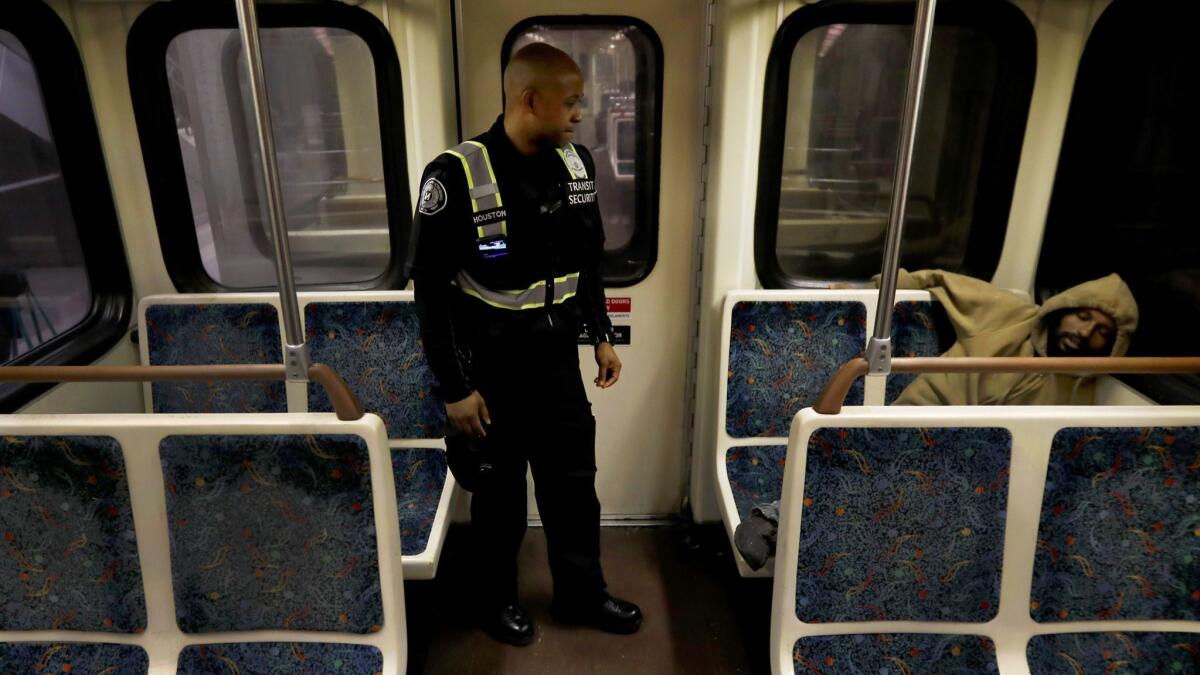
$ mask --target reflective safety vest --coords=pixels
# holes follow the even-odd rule
[[[506,254],[507,214],[487,149],[481,142],[469,140],[445,152],[460,159],[466,177],[479,250],[487,257],[496,257]],[[540,280],[524,289],[490,289],[481,284],[464,270],[460,270],[454,284],[463,292],[493,307],[510,310],[523,310],[540,308],[553,304],[560,304],[575,296],[578,290],[580,273],[576,272],[548,280]],[[587,169],[572,143],[556,150],[573,180],[587,180]]]

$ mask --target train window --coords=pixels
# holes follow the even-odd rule
[[[267,5],[260,11],[263,56],[289,239],[297,282],[305,287],[342,288],[401,287],[410,222],[398,61],[386,29],[365,10],[336,3],[314,5]],[[232,8],[207,3],[161,3],[141,14],[130,33],[130,75],[161,240],[169,272],[180,290],[240,290],[276,286],[270,230],[262,190],[259,147],[244,58]]]
[[[590,150],[596,165],[596,178],[606,239],[604,266],[605,283],[610,286],[629,286],[647,277],[656,262],[658,231],[659,142],[661,125],[662,49],[658,36],[648,24],[630,17],[572,16],[542,16],[524,20],[510,31],[503,45],[502,66],[513,52],[531,42],[546,42],[570,54],[585,74],[584,118],[577,130],[578,142]]]
[[[1146,356],[1200,355],[1192,329],[1200,315],[1200,236],[1192,190],[1200,183],[1200,131],[1195,118],[1196,59],[1192,48],[1192,29],[1200,19],[1200,8],[1193,3],[1137,0],[1115,0],[1098,19],[1083,53],[1068,117],[1037,276],[1037,291],[1043,298],[1083,281],[1116,272],[1130,285],[1140,307],[1140,324],[1130,354]],[[1200,403],[1200,375],[1168,377],[1124,376],[1139,390],[1164,404]]]
[[[850,0],[803,7],[782,23],[770,53],[766,80],[756,217],[755,256],[759,279],[765,287],[819,286],[832,282],[866,282],[879,269],[887,223],[911,46],[915,2],[878,3]],[[988,279],[994,273],[1003,240],[1034,78],[1035,44],[1033,28],[1020,10],[1001,0],[939,4],[914,159],[901,261],[908,268],[942,268]]]
[[[127,328],[132,302],[129,277],[83,70],[71,36],[54,11],[40,3],[23,3],[0,11],[0,158],[0,365],[40,365],[90,363],[114,345]],[[44,390],[47,386],[0,385],[0,412],[12,411]]]

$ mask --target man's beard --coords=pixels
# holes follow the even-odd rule
[[[1047,355],[1054,357],[1084,357],[1107,356],[1108,354],[1096,352],[1088,346],[1088,340],[1079,334],[1057,331],[1053,331],[1047,344]]]

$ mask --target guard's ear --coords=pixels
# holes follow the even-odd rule
[[[520,96],[520,103],[523,109],[530,113],[533,113],[537,94],[536,90],[531,87],[527,87],[522,90]]]

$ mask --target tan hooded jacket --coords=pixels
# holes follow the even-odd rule
[[[1111,356],[1125,355],[1138,321],[1137,303],[1127,285],[1115,274],[1079,285],[1051,298],[1039,308],[1014,294],[977,279],[939,270],[924,270],[911,273],[900,270],[898,288],[928,290],[945,310],[956,332],[957,341],[942,356],[997,357],[1046,356],[1049,328],[1045,318],[1058,310],[1083,307],[1102,310],[1112,316],[1118,328]],[[920,376],[902,392],[895,405],[1048,405],[1091,404],[1094,400],[1094,378],[1047,374],[996,373],[992,374],[926,374]]]

